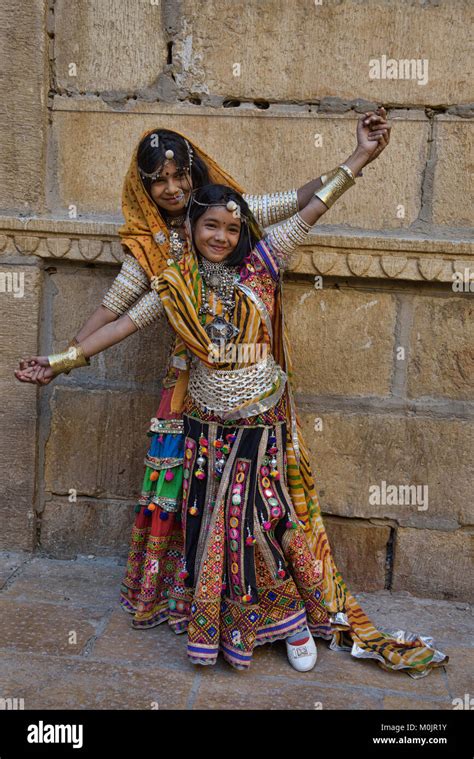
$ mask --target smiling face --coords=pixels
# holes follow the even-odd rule
[[[161,170],[158,178],[151,183],[150,194],[155,203],[166,211],[170,215],[178,215],[183,212],[188,202],[192,186],[192,180],[189,171],[177,167],[175,161],[169,160],[164,165]]]
[[[203,257],[212,262],[219,262],[225,260],[235,249],[239,241],[241,226],[241,220],[232,212],[227,210],[225,206],[215,206],[206,210],[199,218],[194,229],[194,238],[196,247]]]

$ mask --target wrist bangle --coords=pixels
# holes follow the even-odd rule
[[[53,370],[53,376],[63,373],[68,374],[71,369],[82,366],[90,365],[90,359],[85,356],[81,344],[76,346],[71,346],[65,351],[61,353],[48,356],[49,365]]]
[[[355,178],[353,173],[351,169],[344,163],[337,167],[342,169],[348,174],[349,178],[355,181]]]
[[[344,164],[339,166],[333,178],[323,185],[324,186],[313,194],[329,208],[333,205],[338,198],[348,189],[355,184],[355,180],[353,177],[353,172]]]
[[[350,168],[345,164],[340,164],[341,168],[342,168],[348,172],[350,177],[355,180],[355,178],[354,174]],[[361,169],[356,176],[363,176]]]

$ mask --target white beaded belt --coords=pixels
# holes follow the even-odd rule
[[[228,371],[208,368],[203,362],[196,361],[191,364],[188,392],[192,399],[205,411],[212,412],[225,420],[244,418],[259,414],[269,410],[280,400],[286,385],[287,375],[275,361],[271,354],[260,362],[238,369]],[[270,391],[273,385],[277,385],[275,391],[260,400],[261,396]],[[249,406],[242,407],[252,401]]]

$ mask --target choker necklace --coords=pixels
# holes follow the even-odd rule
[[[174,228],[183,226],[184,223],[186,218],[186,213],[184,213],[177,216],[171,217],[170,215],[166,220],[167,226]]]

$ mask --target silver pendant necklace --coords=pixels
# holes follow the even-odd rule
[[[212,262],[200,256],[198,266],[201,277],[202,304],[198,312],[204,325],[206,314],[214,315],[214,319],[204,327],[212,343],[219,345],[225,344],[240,333],[240,329],[225,318],[226,314],[231,320],[235,306],[234,289],[236,283],[239,279],[238,274],[238,267],[231,267],[222,262]],[[216,310],[211,307],[209,301],[209,289],[221,300],[223,307],[223,315],[217,315]]]

